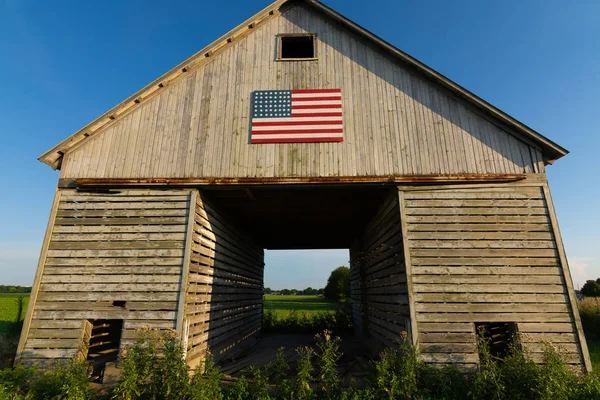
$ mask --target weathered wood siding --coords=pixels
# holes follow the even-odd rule
[[[185,306],[185,315],[188,334],[187,361],[193,367],[198,365],[208,348],[217,361],[221,360],[243,348],[247,344],[256,339],[260,330],[262,314],[262,292],[264,261],[264,251],[254,243],[252,239],[238,230],[213,206],[206,203],[200,195],[195,206],[194,223],[191,250],[191,261]]]
[[[479,173],[514,173],[543,172],[541,151],[506,132],[503,128],[448,92],[368,45],[348,31],[306,6],[297,5],[287,9],[229,45],[228,49],[208,59],[203,66],[185,73],[173,83],[157,91],[156,95],[67,153],[62,166],[61,178],[257,177],[377,176]],[[261,89],[296,89],[301,88],[342,88],[345,138],[343,143],[249,144],[250,92]],[[275,62],[276,33],[317,33],[318,61]]]
[[[562,247],[546,194],[547,186],[538,183],[528,187],[526,183],[489,186],[452,186],[406,190],[401,193],[401,206],[407,233],[419,348],[425,361],[433,363],[453,363],[471,365],[479,363],[474,322],[515,322],[525,351],[534,360],[541,361],[544,341],[556,344],[563,348],[567,362],[583,365],[587,352],[573,300],[573,287],[561,252]]]
[[[63,359],[75,356],[81,345],[84,321],[90,319],[120,319],[124,321],[121,346],[131,344],[138,328],[174,329],[179,298],[190,197],[190,191],[123,190],[112,193],[80,193],[70,190],[62,190],[57,193],[57,206],[49,232],[49,244],[43,249],[39,270],[39,286],[35,285],[24,328],[20,358],[25,363],[40,364],[51,359]],[[115,306],[112,301],[126,301],[125,306]]]
[[[410,328],[410,320],[399,208],[398,201],[398,196],[395,191],[382,206],[377,214],[369,224],[362,236],[353,247],[350,254],[351,282],[351,291],[353,310],[353,318],[356,334],[368,336],[375,350],[397,345],[403,332],[408,332]]]

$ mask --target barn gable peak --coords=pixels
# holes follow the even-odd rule
[[[306,4],[324,16],[337,22],[369,44],[416,71],[423,76],[448,90],[480,111],[509,129],[527,141],[533,143],[541,149],[545,163],[550,163],[567,154],[567,150],[509,115],[498,109],[456,83],[380,38],[316,0],[278,0],[178,65],[70,136],[39,157],[39,160],[56,169],[60,169],[63,156],[69,151],[85,142],[156,95],[163,92],[169,85],[193,70],[203,65],[214,56],[226,49],[242,37],[252,33],[256,28],[280,13],[289,5]]]

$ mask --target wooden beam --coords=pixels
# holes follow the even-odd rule
[[[64,188],[91,187],[124,186],[210,186],[244,185],[248,186],[271,185],[326,184],[351,184],[355,183],[372,184],[419,184],[428,183],[435,184],[478,183],[502,183],[538,179],[540,174],[461,174],[459,175],[409,175],[387,176],[353,176],[341,177],[337,176],[323,177],[287,177],[231,178],[200,177],[194,178],[118,178],[114,179],[102,178],[87,178],[59,179],[59,187]]]

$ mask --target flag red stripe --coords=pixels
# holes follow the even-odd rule
[[[297,94],[318,93],[341,93],[341,89],[304,89],[302,90],[292,90],[292,94]]]
[[[292,109],[316,109],[335,108],[341,108],[343,107],[339,104],[337,105],[292,105]]]
[[[252,134],[298,134],[321,133],[343,133],[343,129],[307,129],[291,130],[287,130],[283,129],[274,131],[268,130],[267,131],[256,129],[252,129]]]
[[[332,117],[336,116],[341,117],[343,113],[339,112],[323,112],[321,113],[292,113],[291,116],[294,117]]]
[[[329,121],[314,121],[308,120],[308,121],[278,122],[252,122],[252,127],[259,126],[282,126],[305,125],[338,125],[342,123],[341,119],[337,120]]]
[[[342,96],[330,96],[326,97],[307,97],[293,98],[292,100],[295,104],[295,102],[314,101],[329,101],[342,100]]]
[[[334,137],[330,138],[297,138],[275,139],[252,139],[250,143],[288,143],[301,142],[305,143],[316,142],[342,142],[344,138],[338,137]]]

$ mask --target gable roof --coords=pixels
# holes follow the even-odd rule
[[[316,0],[278,0],[178,65],[70,136],[39,157],[38,159],[55,169],[59,169],[64,154],[119,118],[137,108],[142,103],[161,91],[175,80],[210,60],[213,55],[224,50],[231,43],[250,32],[256,27],[278,14],[281,7],[287,3],[301,3],[309,5],[323,14],[341,24],[355,34],[369,42],[428,78],[436,82],[504,125],[511,131],[540,147],[546,162],[550,163],[567,154],[567,150],[526,125],[500,110],[451,80],[375,35],[357,24]]]

